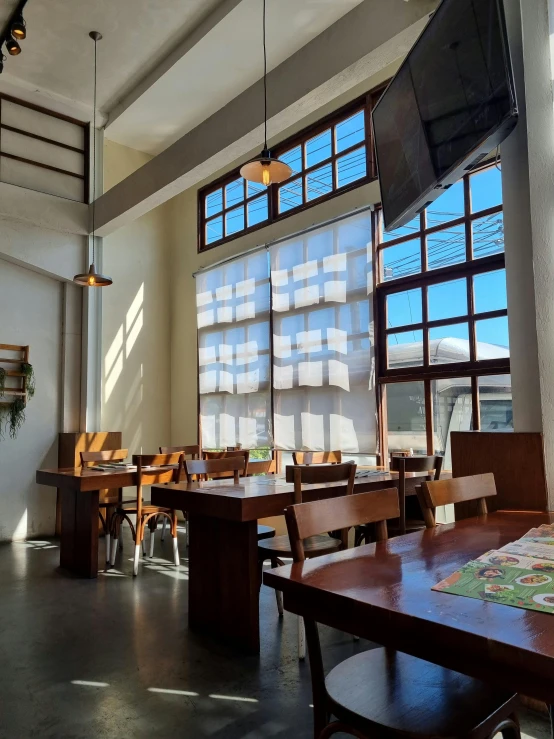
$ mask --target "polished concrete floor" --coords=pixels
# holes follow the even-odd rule
[[[171,564],[171,540],[157,543],[154,560],[142,560],[138,578],[132,578],[132,542],[128,539],[114,569],[100,574],[97,581],[74,580],[55,571],[60,552],[56,541],[31,541],[0,546],[0,739],[127,739],[178,738],[253,739],[260,737],[312,739],[310,668],[296,659],[296,620],[289,614],[279,621],[273,592],[263,586],[261,596],[262,649],[260,657],[244,656],[187,630],[187,552],[181,548],[182,566],[178,572]],[[329,667],[370,644],[331,630],[321,629],[324,654]],[[525,733],[535,739],[548,737],[548,724],[540,717],[526,715],[523,722]]]

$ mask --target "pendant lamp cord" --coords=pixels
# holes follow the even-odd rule
[[[263,0],[263,44],[264,66],[264,149],[268,149],[267,142],[267,64],[266,41],[266,0]]]
[[[97,94],[97,39],[94,39],[94,81],[93,104],[93,181],[92,204],[92,240],[92,262],[95,263],[95,212],[96,190],[96,116]]]

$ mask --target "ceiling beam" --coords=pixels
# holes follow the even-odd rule
[[[427,22],[429,13],[436,7],[436,0],[420,0],[410,3],[399,0],[365,0],[269,73],[268,128],[269,136],[273,137],[366,80],[406,54]],[[239,159],[247,156],[263,143],[262,79],[98,199],[96,206],[97,234],[105,236]]]

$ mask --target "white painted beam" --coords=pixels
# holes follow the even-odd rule
[[[421,0],[407,4],[401,0],[366,0],[269,73],[269,136],[274,137],[306,116],[350,90],[406,54],[427,22],[429,13],[436,7],[436,0]],[[258,81],[238,97],[102,196],[97,203],[97,233],[105,236],[237,160],[245,157],[262,145],[262,81]]]

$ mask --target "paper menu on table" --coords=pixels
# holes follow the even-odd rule
[[[540,558],[554,562],[554,546],[550,544],[537,542],[533,540],[522,539],[515,542],[512,542],[502,547],[499,551],[507,553],[529,557]]]
[[[503,548],[499,550],[492,550],[479,557],[474,561],[478,563],[489,564],[498,567],[511,567],[538,572],[543,572],[554,573],[554,562],[547,559],[541,559],[534,556],[527,556],[517,552],[513,553],[509,552]]]

